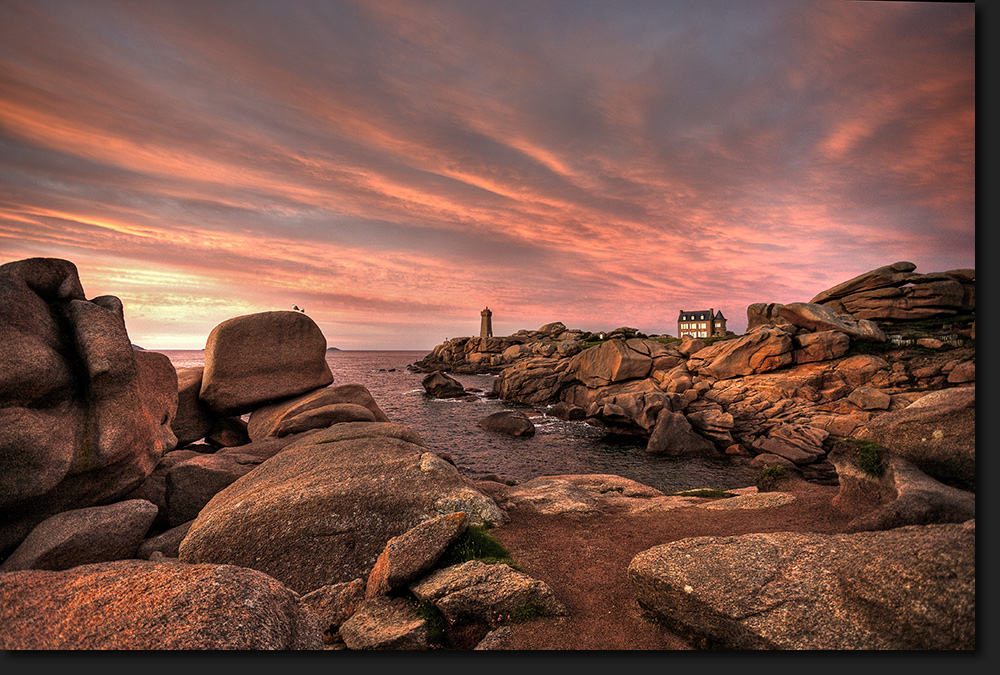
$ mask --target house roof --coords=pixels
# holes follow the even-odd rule
[[[711,310],[681,310],[678,320],[707,320],[712,317]]]

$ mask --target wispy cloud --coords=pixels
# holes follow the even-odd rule
[[[4,2],[0,13],[0,262],[31,256],[63,257],[76,262],[88,293],[121,296],[133,340],[152,347],[199,347],[217,322],[247,312],[304,305],[334,346],[428,349],[447,337],[476,332],[479,308],[489,303],[499,333],[557,320],[591,330],[632,324],[647,332],[673,332],[679,309],[721,307],[735,330],[743,330],[748,303],[797,301],[873,267],[905,259],[931,272],[975,265],[975,9],[966,4],[799,1],[512,2],[422,1],[65,2]]]

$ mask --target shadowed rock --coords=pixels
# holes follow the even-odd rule
[[[293,592],[265,574],[249,569],[231,566],[123,561],[74,567],[62,572],[28,571],[0,574],[0,650],[257,650],[322,649],[322,637],[317,618]]]
[[[45,570],[62,570],[79,565],[133,558],[157,514],[157,507],[148,501],[135,499],[112,504],[62,512],[42,521],[0,566],[0,572],[32,569]]]
[[[219,448],[237,447],[248,444],[251,440],[247,432],[247,423],[239,417],[221,417],[214,420],[212,427],[205,437],[205,442],[209,445]]]
[[[828,456],[836,468],[839,480],[839,491],[833,501],[835,506],[846,513],[860,513],[844,530],[849,532],[885,530],[908,525],[923,525],[941,523],[959,523],[976,518],[975,494],[946,485],[928,476],[904,459],[891,455],[884,458],[884,472],[880,475],[872,475],[859,468],[856,451],[852,444],[844,443],[835,448]]]
[[[199,397],[204,366],[176,368],[178,383],[178,409],[172,423],[172,429],[177,439],[179,447],[192,443],[205,437],[211,430],[215,418],[202,403]]]
[[[464,386],[458,381],[445,373],[439,371],[435,371],[422,378],[422,385],[427,393],[436,398],[453,398],[465,395]]]
[[[10,552],[38,523],[57,512],[111,502],[135,489],[152,471],[164,451],[173,448],[177,441],[170,428],[176,409],[176,374],[165,355],[134,350],[126,331],[121,301],[111,295],[86,300],[75,266],[66,260],[34,258],[0,265],[0,403],[0,519],[6,524],[0,531],[0,556]]]
[[[188,521],[143,541],[137,549],[135,557],[142,559],[150,559],[154,552],[158,552],[166,558],[177,559],[179,546],[193,521]]]
[[[656,424],[647,442],[646,451],[651,454],[678,457],[717,456],[718,451],[712,442],[695,432],[684,414],[663,410],[659,414]]]
[[[868,422],[854,434],[857,438],[875,441],[888,448],[894,454],[908,460],[926,474],[946,484],[974,492],[976,475],[975,386],[968,386],[942,390],[930,393],[901,410],[881,414]]]

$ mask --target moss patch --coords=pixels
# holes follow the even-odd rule
[[[835,449],[850,451],[853,458],[859,469],[869,476],[880,477],[885,473],[886,467],[885,456],[888,452],[885,447],[873,441],[857,439],[843,439],[835,444]]]
[[[508,550],[483,527],[471,526],[446,550],[437,566],[444,567],[458,564],[472,560],[478,560],[487,564],[502,563],[507,564],[516,569],[517,565],[512,559]]]

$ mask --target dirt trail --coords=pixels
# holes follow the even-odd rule
[[[505,545],[524,572],[547,583],[569,610],[569,617],[538,619],[510,626],[505,635],[494,643],[494,649],[527,650],[685,650],[693,648],[688,641],[644,616],[627,579],[627,567],[636,554],[660,544],[691,537],[735,535],[758,532],[788,531],[826,533],[840,532],[852,517],[837,510],[831,503],[839,488],[805,483],[795,489],[796,501],[783,506],[763,509],[712,510],[692,507],[632,516],[601,516],[583,519],[560,516],[543,516],[528,510],[509,510],[510,522],[491,531]]]

